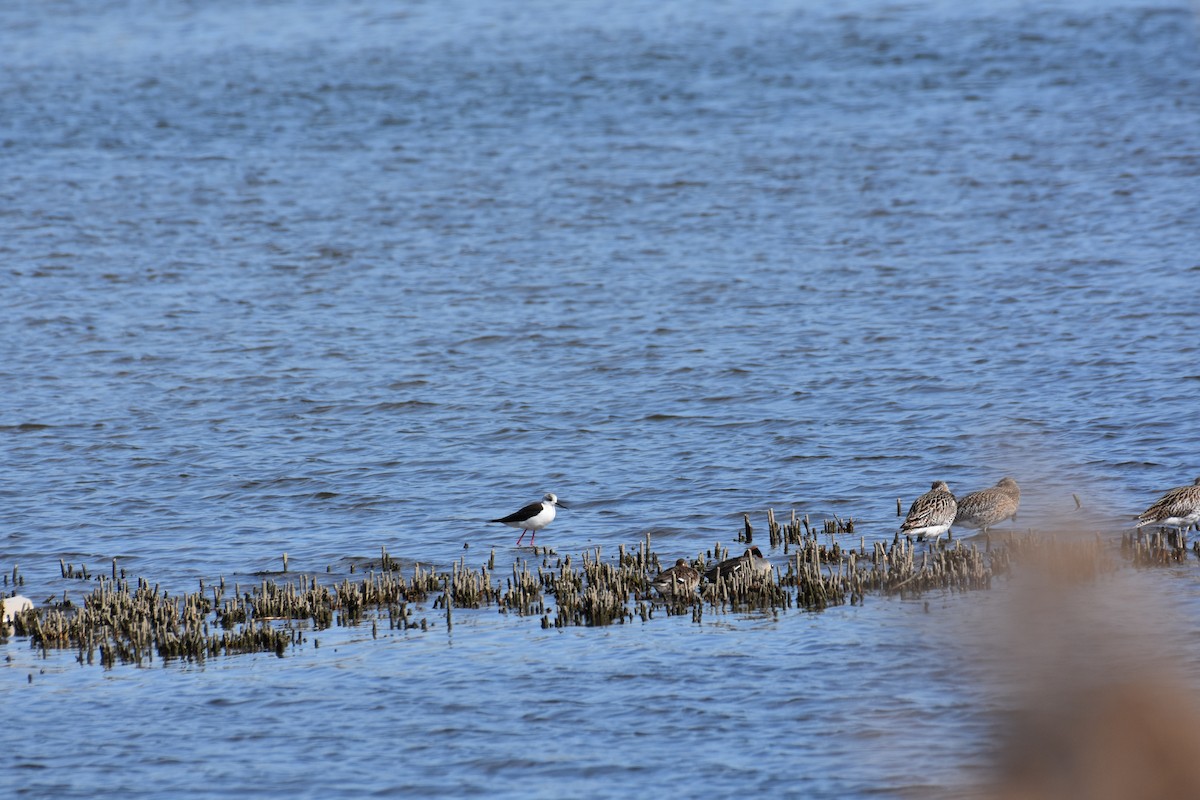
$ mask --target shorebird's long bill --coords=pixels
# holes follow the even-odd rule
[[[555,505],[561,508],[566,509],[570,507],[564,502],[560,500],[556,500],[554,504]]]

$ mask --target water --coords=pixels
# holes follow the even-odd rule
[[[1076,493],[1095,524],[1111,527],[1197,474],[1197,221],[1200,217],[1196,19],[1185,5],[1068,1],[961,8],[951,3],[733,4],[372,3],[166,4],[13,4],[0,10],[0,256],[3,260],[1,564],[19,564],[35,600],[83,589],[59,577],[58,560],[124,568],[180,592],[217,577],[248,580],[281,564],[335,578],[379,551],[444,567],[457,558],[512,560],[515,532],[481,522],[554,490],[573,506],[538,538],[564,552],[633,543],[649,531],[664,556],[693,555],[768,508],[855,518],[868,538],[891,536],[896,497],[909,501],[937,478],[964,492],[1016,475],[1028,523],[1071,513]],[[677,785],[684,794],[921,795],[969,781],[986,762],[987,723],[957,649],[930,643],[920,605],[884,602],[827,612],[552,633],[485,611],[430,634],[385,636],[333,631],[286,659],[240,656],[196,667],[102,672],[6,645],[4,745],[23,767],[0,778],[25,796],[243,794],[423,794],[622,795]],[[945,617],[987,600],[947,596],[933,605]]]

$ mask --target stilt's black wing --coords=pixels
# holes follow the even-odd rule
[[[519,522],[530,519],[538,514],[542,511],[542,502],[535,502],[524,507],[514,513],[502,518],[490,520],[490,522],[497,522],[504,523]]]

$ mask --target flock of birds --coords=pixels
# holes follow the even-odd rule
[[[1020,500],[1020,488],[1012,477],[1004,477],[993,487],[968,494],[957,500],[944,481],[935,481],[930,490],[916,499],[910,507],[904,522],[899,529],[900,534],[913,536],[920,542],[931,536],[935,542],[940,535],[947,532],[956,524],[986,533],[989,528],[1006,520],[1015,519]]]
[[[930,537],[934,542],[956,524],[986,533],[990,527],[1007,520],[1015,520],[1020,501],[1020,490],[1016,480],[1005,476],[993,487],[955,498],[945,481],[935,481],[930,490],[916,499],[911,505],[898,533],[922,541]],[[1137,528],[1152,526],[1174,528],[1183,533],[1200,521],[1200,477],[1193,484],[1171,489],[1137,518]],[[523,531],[515,544],[519,547],[526,533],[531,533],[530,546],[534,546],[535,535],[555,519],[557,508],[568,508],[554,493],[546,493],[542,500],[527,505],[507,516],[491,520]],[[749,548],[741,555],[719,562],[703,575],[710,582],[740,574],[765,574],[771,571],[772,565],[757,546]],[[692,593],[699,586],[701,574],[684,559],[679,558],[674,566],[660,573],[652,584],[662,594]],[[0,598],[0,625],[9,623],[13,615],[33,606],[27,597]]]
[[[989,528],[1007,520],[1015,520],[1020,503],[1021,489],[1012,477],[1003,477],[995,486],[955,498],[945,481],[934,481],[929,491],[913,501],[898,533],[922,541],[931,538],[934,542],[955,525],[986,532]],[[1174,528],[1182,533],[1200,521],[1200,477],[1193,484],[1171,489],[1137,518],[1136,528],[1150,526]],[[504,524],[523,531],[516,544],[520,546],[525,534],[532,531],[530,546],[534,545],[535,534],[554,521],[557,508],[568,508],[554,493],[547,493],[541,501],[530,503],[512,514],[490,521]],[[757,547],[751,547],[739,556],[721,561],[706,572],[704,578],[711,582],[743,572],[754,574],[771,572],[771,564]],[[680,557],[674,566],[660,573],[652,584],[662,594],[690,593],[699,586],[701,573]]]

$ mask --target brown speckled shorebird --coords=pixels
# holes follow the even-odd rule
[[[683,558],[679,558],[674,566],[662,572],[652,580],[652,585],[662,596],[675,596],[691,594],[698,587],[700,580],[700,573]]]
[[[957,508],[954,524],[981,530],[984,534],[991,527],[1008,519],[1015,520],[1020,500],[1020,488],[1012,477],[1004,477],[994,487],[970,493],[957,499]]]
[[[720,578],[728,579],[738,574],[763,575],[770,572],[772,567],[769,561],[763,556],[762,552],[756,545],[747,549],[742,555],[724,560],[707,570],[704,577],[708,582],[715,582]]]
[[[1154,525],[1155,526],[1176,528],[1182,533],[1200,520],[1200,478],[1196,478],[1193,485],[1178,487],[1170,490],[1138,517],[1137,528]]]
[[[899,531],[901,535],[915,536],[918,541],[923,541],[928,535],[936,542],[939,536],[949,530],[955,519],[957,504],[945,481],[934,481],[929,491],[919,497],[913,502]]]

